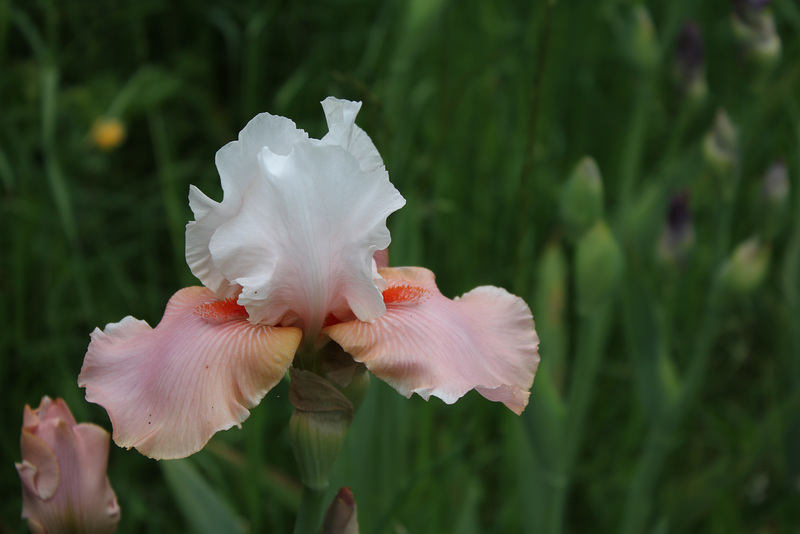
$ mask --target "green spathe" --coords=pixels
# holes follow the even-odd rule
[[[593,226],[603,215],[603,185],[600,171],[594,159],[587,156],[580,160],[573,170],[564,186],[561,201],[561,216],[568,236],[572,239],[577,239]]]
[[[703,142],[703,155],[708,166],[717,176],[728,176],[738,166],[739,156],[739,145],[737,129],[724,109],[718,109],[712,126],[705,136]]]
[[[756,290],[764,279],[769,266],[770,252],[770,247],[755,236],[739,244],[735,249],[723,267],[722,274],[722,279],[724,286],[731,294],[740,295],[748,294]]]
[[[330,472],[336,459],[340,452],[355,411],[352,403],[331,383],[312,372],[290,368],[291,383],[289,393],[290,401],[295,408],[290,421],[289,432],[292,448],[299,466],[303,484],[314,490],[324,490],[328,485]]]
[[[591,313],[599,306],[609,301],[617,291],[621,279],[623,268],[623,260],[621,252],[615,238],[604,221],[600,220],[587,232],[581,237],[576,246],[575,270],[578,311],[583,314]]]

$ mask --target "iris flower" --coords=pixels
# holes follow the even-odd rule
[[[321,139],[312,139],[289,119],[264,113],[249,121],[236,140],[219,150],[215,158],[223,190],[222,202],[213,201],[192,185],[188,199],[196,219],[186,226],[186,255],[189,268],[204,286],[181,289],[169,300],[163,318],[155,328],[130,316],[93,332],[78,382],[86,391],[86,400],[105,406],[112,422],[114,442],[154,458],[180,458],[200,450],[216,432],[241,424],[269,390],[283,378],[297,354],[310,354],[331,340],[406,397],[416,393],[427,399],[433,395],[451,404],[472,389],[520,414],[526,405],[538,362],[538,341],[531,312],[523,300],[497,287],[479,287],[452,301],[441,294],[430,271],[416,267],[388,268],[386,250],[391,240],[385,219],[406,202],[391,183],[378,151],[366,133],[354,123],[360,103],[328,98],[322,104],[330,131]]]

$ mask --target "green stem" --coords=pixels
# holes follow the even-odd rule
[[[305,485],[302,490],[300,506],[298,512],[294,529],[292,534],[318,534],[320,527],[320,521],[323,509],[325,493],[325,489],[313,489]]]
[[[620,208],[617,213],[626,214],[630,203],[636,177],[639,173],[648,122],[647,112],[652,102],[652,96],[655,90],[656,81],[655,68],[643,74],[644,77],[640,80],[637,88],[633,111],[630,124],[627,129],[627,135],[624,146],[619,174],[619,196]]]
[[[666,415],[659,417],[656,422],[651,428],[645,446],[645,450],[640,460],[636,475],[629,487],[624,511],[623,522],[621,530],[622,534],[639,534],[645,531],[644,527],[650,514],[652,502],[652,493],[665,459],[673,444],[672,438],[677,420],[674,416],[673,410],[668,410]]]
[[[516,257],[517,265],[527,265],[531,260],[530,245],[532,241],[531,237],[525,233],[530,230],[529,218],[530,212],[530,184],[533,173],[535,145],[540,112],[541,92],[542,82],[545,74],[547,54],[550,37],[550,32],[552,21],[552,9],[555,2],[550,1],[545,4],[542,25],[539,36],[537,47],[530,105],[530,115],[527,125],[527,148],[521,171],[519,193],[519,200],[517,224],[518,231]],[[528,278],[517,278],[515,285],[521,292],[524,284]]]
[[[682,418],[695,399],[704,378],[718,326],[719,307],[722,299],[722,285],[718,274],[714,280],[706,303],[699,336],[696,341],[690,366],[684,384],[677,402],[666,406],[652,426],[634,478],[628,489],[621,530],[622,534],[637,534],[645,531],[645,526],[648,519],[654,490],[665,460],[675,443],[672,439]]]
[[[784,261],[783,278],[784,289],[790,310],[789,316],[794,318],[794,324],[791,329],[792,337],[791,354],[800,354],[800,313],[797,313],[800,308],[800,282],[798,278],[800,263],[800,187],[794,185],[794,225]],[[796,121],[795,126],[797,145],[800,150],[800,100],[793,99],[791,106],[792,113]],[[791,364],[790,372],[795,381],[800,384],[800,358],[790,358]],[[800,164],[800,155],[796,160]],[[799,149],[794,154],[800,154]]]
[[[579,330],[577,354],[569,390],[564,446],[560,459],[560,472],[556,479],[557,483],[552,485],[553,492],[551,506],[550,532],[557,534],[563,532],[566,505],[573,469],[583,438],[587,413],[592,398],[598,370],[604,351],[611,321],[611,305],[607,303],[582,318]]]

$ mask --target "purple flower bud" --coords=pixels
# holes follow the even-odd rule
[[[684,235],[691,226],[691,214],[689,208],[689,202],[690,196],[687,190],[682,191],[673,195],[670,201],[667,213],[667,225],[671,232],[677,234]]]
[[[771,0],[733,0],[733,10],[735,15],[744,22],[749,20],[759,15],[764,8],[771,3]]]
[[[682,91],[690,100],[699,101],[703,100],[707,93],[707,85],[705,75],[705,50],[701,30],[698,24],[690,20],[685,22],[679,36],[675,52],[674,67],[674,75]]]
[[[683,263],[694,241],[694,231],[689,201],[691,196],[685,190],[673,195],[670,200],[658,249],[660,258],[667,264]]]
[[[760,216],[759,220],[762,236],[768,240],[774,239],[784,227],[789,214],[789,197],[790,185],[787,167],[783,159],[778,158],[766,171],[761,182],[761,191],[758,208]]]
[[[676,65],[682,81],[689,85],[694,79],[703,74],[705,57],[704,45],[701,30],[698,24],[690,20],[684,23],[678,39],[676,53]]]
[[[767,67],[772,65],[779,59],[781,51],[781,40],[776,31],[775,22],[770,10],[765,9],[769,4],[771,0],[734,0],[732,8],[732,24],[735,35],[746,57],[753,59],[756,63]]]

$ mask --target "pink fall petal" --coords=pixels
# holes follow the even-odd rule
[[[530,310],[523,300],[497,287],[485,286],[474,289],[459,299],[451,300],[442,295],[435,284],[433,272],[423,268],[406,267],[381,269],[380,273],[389,287],[384,291],[387,313],[371,323],[352,321],[326,327],[324,332],[379,378],[385,381],[407,397],[416,392],[426,399],[433,395],[450,404],[474,388],[489,400],[501,402],[518,415],[525,408],[538,364],[538,339]]]
[[[302,336],[298,328],[281,328],[250,324],[243,309],[230,301],[218,301],[212,292],[203,287],[189,287],[179,291],[170,300],[162,320],[154,330],[144,321],[128,317],[117,323],[107,325],[104,331],[95,329],[78,381],[80,386],[86,388],[86,400],[106,407],[113,425],[115,442],[122,447],[134,447],[151,458],[164,459],[185,457],[200,450],[216,432],[238,425],[248,417],[250,411],[283,376],[291,363]]]
[[[91,532],[100,534],[114,532],[120,517],[120,510],[106,474],[109,445],[109,435],[104,429],[92,424],[77,424],[63,400],[45,397],[37,410],[25,407],[21,442],[22,462],[16,465],[23,487],[23,504],[22,517],[28,520],[29,527],[33,533],[74,532]]]

